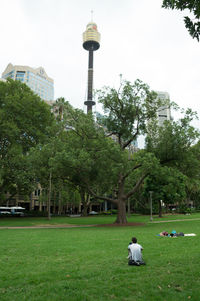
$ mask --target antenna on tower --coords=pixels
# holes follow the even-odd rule
[[[91,10],[91,22],[93,22],[93,10]]]

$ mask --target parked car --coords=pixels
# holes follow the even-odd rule
[[[98,212],[92,211],[88,213],[90,214],[88,215],[98,215]]]

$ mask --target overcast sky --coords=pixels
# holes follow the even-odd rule
[[[43,66],[49,77],[54,79],[55,98],[64,97],[75,107],[85,109],[83,104],[86,99],[88,58],[88,52],[82,48],[82,34],[85,30],[87,23],[91,21],[91,10],[94,10],[93,21],[97,23],[98,30],[101,34],[101,44],[100,49],[94,53],[94,88],[98,89],[106,85],[118,87],[119,83],[119,74],[123,74],[123,78],[133,82],[138,78],[148,84],[152,90],[169,92],[171,100],[176,102],[181,107],[190,107],[200,115],[200,44],[189,35],[183,23],[183,16],[188,13],[162,9],[162,0],[21,0],[0,0],[0,25],[1,37],[0,74],[4,71],[8,63],[16,65],[27,65],[34,68]],[[96,110],[100,109],[97,103]],[[199,127],[200,123],[196,122]]]

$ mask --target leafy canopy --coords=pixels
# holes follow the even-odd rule
[[[175,9],[183,11],[184,10],[189,10],[189,12],[193,13],[194,17],[195,18],[191,18],[187,16],[184,17],[185,26],[188,30],[192,38],[196,38],[199,42],[200,34],[200,1],[198,0],[163,0],[163,2],[162,7],[165,8]]]

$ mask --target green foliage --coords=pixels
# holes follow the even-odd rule
[[[165,204],[170,204],[179,202],[184,200],[186,195],[185,190],[185,185],[186,177],[180,172],[176,169],[175,168],[171,168],[164,166],[166,167],[160,167],[157,171],[153,170],[152,171],[150,175],[146,178],[144,186],[144,194],[145,194],[147,198],[149,194],[149,191],[153,191],[153,201],[158,201],[162,200]]]
[[[148,134],[146,140],[146,146],[148,151],[153,152],[156,156],[160,160],[162,164],[173,164],[176,162],[181,166],[184,160],[187,160],[191,147],[199,136],[200,132],[191,125],[191,121],[196,117],[196,113],[191,111],[190,109],[187,109],[183,117],[177,121],[165,121],[163,126],[158,126],[156,121],[152,120],[149,126]]]
[[[110,210],[104,211],[100,214],[107,215],[114,215],[112,214],[116,215],[118,211],[117,209],[112,209]]]
[[[136,80],[133,85],[127,81],[123,81],[118,91],[114,88],[106,87],[103,89],[96,92],[98,97],[98,101],[103,105],[105,116],[100,116],[98,119],[98,123],[104,126],[109,135],[114,135],[117,139],[119,144],[122,149],[126,148],[130,143],[138,137],[138,135],[146,133],[146,121],[156,116],[156,112],[160,104],[160,100],[157,99],[157,95],[154,91],[150,91],[149,86],[145,84],[140,80]]]
[[[1,159],[0,166],[0,192],[2,195],[5,191],[9,191],[11,195],[15,195],[17,193],[26,194],[30,193],[33,188],[33,177],[29,160],[29,151],[31,147],[35,147],[39,142],[44,143],[51,132],[51,128],[54,119],[51,113],[48,105],[43,102],[40,98],[31,91],[29,87],[19,81],[14,81],[9,79],[7,82],[0,82],[0,155]]]
[[[195,18],[191,18],[187,16],[184,17],[185,26],[188,30],[192,38],[196,38],[199,42],[200,34],[200,4],[199,0],[186,0],[188,1],[180,0],[163,0],[163,2],[162,7],[166,8],[175,9],[183,11],[183,10],[187,10],[192,13],[193,13],[194,17]]]
[[[121,223],[126,222],[125,211],[125,207],[127,199],[134,195],[146,176],[153,171],[158,172],[159,168],[164,165],[175,168],[183,169],[183,161],[186,168],[188,155],[192,144],[198,136],[198,132],[189,124],[195,115],[191,110],[187,110],[184,117],[177,122],[166,122],[163,127],[158,127],[155,121],[158,108],[163,105],[169,105],[169,101],[161,102],[157,97],[156,93],[150,90],[148,86],[137,79],[134,84],[126,81],[122,82],[119,90],[107,87],[96,93],[99,101],[103,106],[105,115],[98,117],[97,124],[91,114],[86,115],[80,110],[72,108],[64,99],[60,99],[57,104],[57,108],[61,107],[60,115],[58,115],[58,121],[66,131],[60,132],[58,136],[52,139],[48,147],[50,153],[44,152],[44,162],[49,158],[47,163],[43,165],[45,170],[47,165],[52,171],[52,177],[61,179],[67,183],[72,183],[85,196],[92,195],[95,199],[111,201],[119,206],[117,221]],[[131,143],[140,135],[148,132],[147,141],[147,149],[136,152],[131,152]],[[82,201],[88,204],[87,200],[82,197]],[[168,189],[174,190],[168,184]],[[178,194],[177,198],[181,198]],[[182,193],[179,194],[183,197]]]
[[[107,88],[98,92],[99,101],[103,104],[105,111],[107,115],[99,119],[97,124],[91,114],[86,115],[80,110],[74,109],[67,103],[62,104],[62,124],[65,129],[69,129],[62,136],[62,141],[61,146],[52,157],[51,161],[53,173],[61,175],[62,178],[72,183],[81,190],[85,190],[82,195],[92,194],[96,198],[102,200],[108,200],[112,202],[118,202],[120,198],[125,202],[129,196],[134,193],[133,188],[139,185],[138,180],[142,182],[141,178],[157,163],[155,156],[143,151],[133,155],[126,149],[139,134],[145,132],[145,124],[146,118],[154,117],[160,101],[156,99],[156,94],[150,91],[148,86],[138,80],[132,85],[126,81],[122,83],[119,91]],[[87,204],[82,197],[82,202]]]

